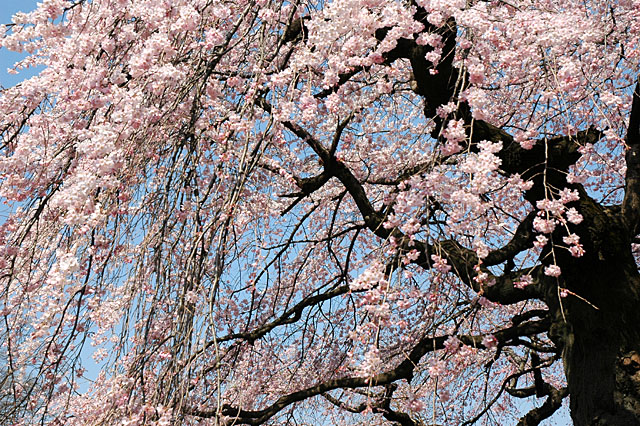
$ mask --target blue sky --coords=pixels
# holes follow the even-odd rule
[[[14,52],[10,52],[4,49],[0,49],[0,85],[4,87],[12,86],[29,76],[34,72],[24,71],[17,75],[12,75],[7,73],[7,69],[11,67],[16,62],[22,58],[22,55]],[[20,11],[27,12],[36,8],[37,0],[0,0],[0,23],[5,24],[10,22],[12,17],[15,13]]]

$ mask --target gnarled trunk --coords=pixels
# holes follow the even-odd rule
[[[576,229],[585,247],[586,253],[584,257],[574,258],[557,250],[555,256],[562,269],[562,279],[548,287],[547,302],[555,315],[551,336],[561,348],[570,396],[571,416],[576,426],[640,425],[640,276],[630,250],[629,231],[617,210],[600,206],[583,193],[578,206],[585,219]],[[560,295],[563,288],[569,291],[565,298]]]

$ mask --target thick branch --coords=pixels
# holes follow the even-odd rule
[[[305,22],[311,18],[308,16],[303,16],[305,17],[294,18],[285,30],[283,34],[283,43],[299,41],[300,40],[305,41],[308,36],[308,31]]]
[[[398,58],[405,58],[410,61],[415,81],[415,92],[424,98],[424,112],[427,119],[434,120],[437,125],[431,135],[436,138],[440,137],[442,126],[446,124],[445,120],[436,114],[437,107],[453,101],[459,105],[454,117],[463,120],[470,133],[470,149],[474,149],[476,143],[485,140],[503,143],[503,149],[497,154],[502,161],[501,170],[507,175],[520,174],[524,180],[533,179],[538,181],[527,198],[533,202],[539,200],[543,173],[547,183],[562,188],[566,185],[565,177],[568,168],[578,160],[580,156],[578,149],[583,144],[596,142],[603,133],[592,128],[571,136],[562,136],[539,139],[531,150],[525,150],[505,131],[487,122],[473,119],[469,105],[460,101],[460,95],[467,87],[468,76],[454,66],[457,29],[455,21],[451,18],[442,28],[434,29],[426,21],[426,15],[418,8],[416,19],[421,20],[432,31],[439,33],[443,39],[443,52],[441,60],[436,67],[424,58],[431,48],[427,46],[418,45],[415,40],[403,39],[399,40],[396,48],[387,54],[388,64]],[[636,184],[640,186],[640,180],[635,180]]]
[[[567,388],[557,389],[547,384],[547,388],[549,395],[542,406],[533,409],[523,417],[522,417],[516,426],[537,426],[544,420],[548,418],[556,412],[562,405],[562,401],[568,394]]]
[[[365,411],[368,407],[367,403],[361,403],[356,406],[351,406],[342,401],[337,398],[335,398],[328,393],[326,393],[321,396],[332,404],[346,411],[353,413],[361,413]]]
[[[536,285],[531,285],[524,289],[516,289],[513,285],[513,281],[521,276],[523,272],[515,272],[499,277],[494,277],[485,267],[479,270],[489,275],[485,281],[475,280],[479,273],[474,267],[480,263],[476,253],[453,240],[448,240],[438,243],[439,252],[443,252],[445,257],[453,267],[453,272],[466,284],[492,301],[503,304],[509,304],[533,298],[541,298]],[[386,239],[392,236],[400,243],[400,249],[408,252],[412,249],[409,245],[410,239],[403,234],[398,228],[388,229],[383,226],[384,219],[381,214],[376,211],[368,198],[362,184],[345,164],[335,159],[323,145],[304,129],[295,123],[285,122],[283,124],[295,134],[308,143],[321,159],[324,165],[324,172],[339,179],[354,200],[367,227],[377,236],[382,239]],[[436,252],[433,245],[418,241],[413,241],[415,247],[421,252],[421,256],[416,260],[417,264],[425,268],[431,268],[430,255]],[[541,276],[539,269],[534,269],[526,271],[535,279]]]
[[[496,265],[511,259],[519,253],[531,247],[532,247],[535,236],[533,232],[533,221],[536,216],[536,211],[532,210],[518,226],[512,239],[504,246],[499,249],[491,251],[484,260],[484,264],[488,266]]]
[[[539,284],[545,280],[541,266],[506,273],[500,276],[493,275],[485,266],[480,264],[480,260],[474,251],[466,248],[454,240],[447,240],[438,243],[440,255],[447,259],[454,273],[466,284],[476,292],[483,295],[491,301],[502,304],[511,304],[530,299],[542,299],[542,294]],[[516,288],[513,283],[524,275],[530,275],[533,279],[533,284],[529,285],[523,289]],[[479,272],[487,275],[483,280],[479,280]],[[429,246],[424,253],[433,253],[433,249]]]

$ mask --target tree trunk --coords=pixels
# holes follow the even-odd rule
[[[561,347],[570,396],[571,416],[576,426],[606,426],[640,425],[640,278],[636,264],[630,250],[631,244],[628,229],[617,210],[601,206],[583,193],[577,206],[585,219],[574,231],[580,236],[586,252],[582,258],[574,258],[565,250],[556,250],[554,254],[562,272],[562,279],[548,286],[547,301],[556,319],[549,336]],[[559,286],[570,291],[566,297],[560,296]]]

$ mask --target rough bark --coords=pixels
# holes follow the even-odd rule
[[[636,373],[640,367],[635,361],[640,345],[639,311],[640,301],[640,280],[635,262],[631,254],[629,231],[617,209],[600,206],[581,190],[581,199],[575,204],[585,219],[575,230],[581,237],[587,253],[581,258],[574,258],[564,253],[556,253],[557,261],[563,272],[562,279],[555,283],[549,283],[545,300],[554,314],[554,323],[550,334],[561,350],[570,394],[571,415],[575,425],[640,425],[640,402],[639,383]],[[564,298],[558,296],[558,286],[568,289],[571,293]]]

